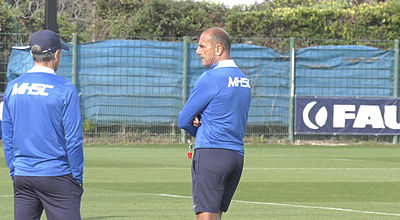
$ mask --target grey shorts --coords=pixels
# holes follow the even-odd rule
[[[192,163],[192,188],[193,206],[195,213],[206,212],[217,213],[221,211],[226,212],[239,182],[243,168],[243,163],[244,161],[243,156],[233,151],[224,149],[219,149],[199,148],[201,149],[196,149]]]

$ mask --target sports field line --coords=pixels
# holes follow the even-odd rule
[[[240,200],[232,200],[232,202],[248,204],[266,205],[275,206],[280,206],[296,208],[315,209],[329,210],[336,211],[351,212],[356,213],[367,214],[371,214],[389,216],[400,216],[400,214],[394,213],[377,212],[371,211],[366,211],[350,209],[338,208],[331,207],[311,206],[302,205],[290,204],[279,203],[263,202],[248,201]],[[166,197],[183,198],[189,198],[191,199],[193,197],[187,196],[176,195],[168,194],[152,194],[154,195]]]
[[[238,200],[232,200],[232,202],[248,204],[262,205],[277,206],[289,207],[294,208],[315,209],[328,210],[335,211],[348,212],[364,214],[370,214],[388,216],[400,216],[400,214],[398,213],[389,213],[383,212],[367,211],[350,209],[342,208],[327,207],[319,206],[309,206],[305,205],[289,204],[282,203],[260,202],[252,201]],[[154,193],[133,193],[129,194],[90,194],[86,196],[138,196],[142,195],[153,196],[168,197],[177,198],[192,199],[192,197],[190,196],[168,194],[160,193],[162,194]]]
[[[360,210],[341,208],[330,207],[316,206],[312,206],[293,204],[278,203],[266,202],[246,201],[244,200],[232,200],[232,202],[247,204],[263,205],[274,206],[278,206],[294,208],[315,209],[346,212],[365,214],[368,214],[388,216],[400,216],[400,214],[398,213],[392,213],[380,212]],[[137,193],[115,194],[87,194],[87,193],[83,195],[86,196],[140,196],[155,196],[164,197],[177,198],[192,199],[192,197],[190,196],[179,195],[160,193]],[[2,197],[13,197],[13,195],[0,195],[0,199]]]
[[[370,167],[366,168],[360,167],[244,167],[244,170],[362,170],[396,170],[400,170],[400,167],[386,168],[376,168]],[[189,169],[190,172],[190,168],[189,166],[187,167],[140,167],[135,169],[164,170],[174,170]],[[107,167],[87,167],[84,169],[107,169]],[[6,167],[0,167],[0,171],[2,169],[10,169]],[[134,169],[136,168],[128,167],[125,169]],[[108,168],[111,169],[117,169],[113,167],[112,167]],[[119,169],[124,169],[122,168],[117,168]]]
[[[287,171],[294,170],[305,170],[303,171],[312,170],[321,170],[321,171],[325,170],[330,171],[328,170],[339,171],[376,171],[374,170],[383,171],[400,171],[400,168],[361,168],[353,167],[324,167],[326,168],[318,167],[250,167],[244,168],[244,170],[289,170]],[[159,170],[188,170],[190,173],[190,167],[145,167],[133,168],[129,167],[125,169],[134,169]],[[100,167],[91,167],[87,168],[84,169],[106,169],[108,168]],[[123,169],[125,168],[117,168],[119,169]],[[114,168],[109,168],[112,169],[116,169]]]
[[[276,206],[280,206],[296,208],[315,209],[329,210],[336,211],[349,212],[365,214],[371,214],[389,216],[400,216],[400,214],[394,213],[377,212],[371,211],[366,211],[350,209],[338,208],[331,207],[311,206],[292,204],[277,203],[265,202],[246,201],[242,200],[232,200],[232,202],[248,204],[265,205]],[[150,194],[148,195],[153,195],[165,197],[182,198],[192,198],[191,196],[187,196],[168,194]]]
[[[278,168],[270,167],[251,167],[247,168],[244,168],[244,170],[400,170],[400,168],[366,168],[348,167],[285,167]]]

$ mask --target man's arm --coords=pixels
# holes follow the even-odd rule
[[[14,159],[13,144],[13,122],[9,111],[8,104],[8,96],[5,96],[10,93],[7,90],[4,97],[3,109],[2,124],[3,145],[4,149],[5,161],[7,166],[10,170],[10,175],[13,180],[14,176],[14,165],[13,165],[15,158]]]
[[[217,93],[218,89],[215,80],[207,76],[207,74],[202,74],[199,78],[190,96],[181,112],[179,116],[178,123],[178,127],[186,130],[191,135],[195,137],[198,127],[193,126],[193,121],[197,115],[203,111],[211,100]]]
[[[83,128],[79,100],[75,86],[73,89],[68,93],[66,97],[65,104],[63,112],[63,119],[62,117],[64,128],[65,136],[67,153],[72,175],[81,185],[83,182],[84,152],[83,151]]]

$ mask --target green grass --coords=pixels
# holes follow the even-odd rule
[[[228,212],[223,215],[223,219],[234,220],[263,220],[267,219],[292,220],[335,220],[396,219],[400,219],[400,147],[389,145],[323,146],[304,146],[267,145],[263,146],[246,146],[245,167],[240,184]],[[82,201],[82,217],[87,220],[94,219],[130,219],[167,220],[194,219],[191,196],[190,160],[186,157],[187,145],[85,145],[85,175],[84,184],[85,190]],[[12,183],[8,175],[8,170],[5,166],[4,156],[1,150],[0,161],[0,219],[13,219]]]

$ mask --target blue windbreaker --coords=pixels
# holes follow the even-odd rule
[[[199,77],[191,94],[179,116],[178,126],[184,129],[192,135],[196,137],[195,148],[219,148],[232,150],[244,156],[243,141],[251,98],[250,82],[246,75],[239,70],[233,60],[223,60],[213,65]],[[201,116],[201,126],[197,128],[192,125],[192,121],[199,113]]]
[[[48,68],[35,66],[31,71],[10,82],[7,87],[4,97],[3,118],[2,124],[3,134],[3,141],[6,163],[10,170],[11,178],[15,175],[26,176],[59,176],[72,173],[72,175],[81,185],[83,181],[83,167],[84,163],[83,144],[83,131],[79,100],[76,88],[71,82],[54,74],[53,70]]]

